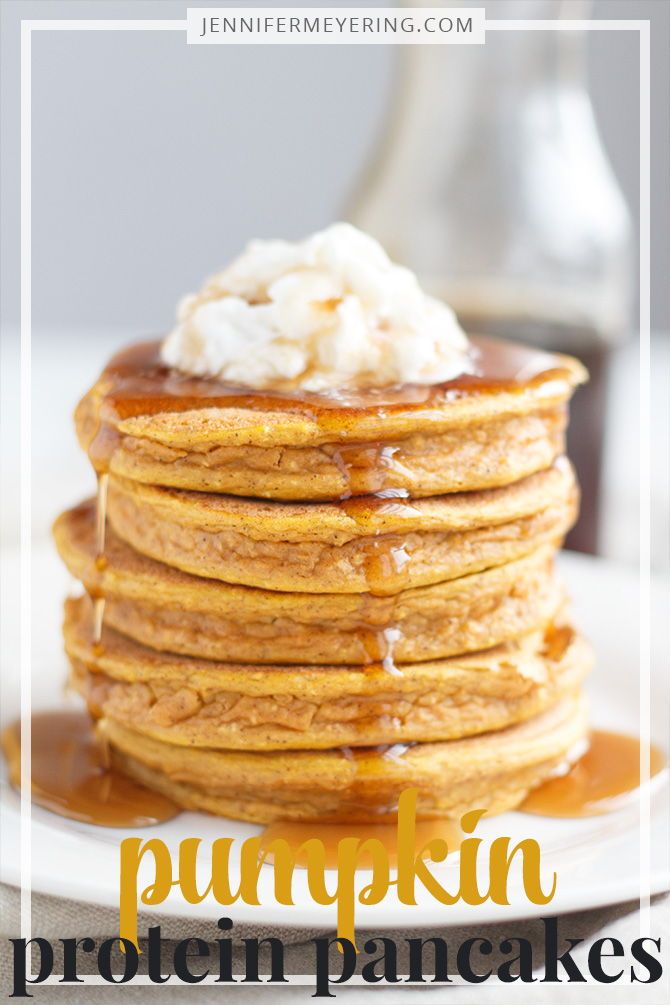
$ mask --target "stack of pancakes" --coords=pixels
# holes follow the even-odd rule
[[[565,767],[583,748],[587,726],[580,686],[591,661],[588,646],[566,620],[564,593],[554,571],[554,556],[577,512],[577,486],[563,451],[568,398],[585,374],[575,359],[476,341],[482,372],[433,388],[390,389],[353,396],[270,395],[225,387],[216,380],[187,378],[160,366],[157,342],[134,347],[115,358],[80,404],[76,416],[78,434],[99,475],[98,513],[93,500],[63,514],[55,524],[56,543],[66,564],[88,592],[67,602],[64,634],[73,677],[121,769],[186,807],[257,822],[285,819],[378,821],[393,815],[402,789],[417,787],[419,816],[456,816],[473,807],[499,812],[518,805],[530,788]]]

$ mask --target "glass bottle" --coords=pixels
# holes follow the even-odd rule
[[[629,321],[631,291],[630,224],[628,211],[600,141],[586,84],[586,33],[577,31],[488,31],[485,46],[403,46],[401,73],[393,120],[377,157],[347,215],[352,221],[378,238],[394,258],[416,271],[425,287],[452,304],[466,330],[518,339],[580,356],[592,374],[588,390],[578,392],[573,402],[569,446],[582,486],[582,516],[568,543],[581,550],[595,552],[608,349],[625,335]],[[499,0],[492,12],[496,19],[589,16],[583,4],[565,9],[560,0]]]

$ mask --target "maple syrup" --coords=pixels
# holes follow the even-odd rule
[[[389,485],[390,475],[401,475],[408,479],[412,479],[412,473],[395,457],[400,450],[400,446],[375,442],[371,443],[340,444],[335,447],[329,445],[326,450],[343,478],[344,488],[339,497],[343,501],[353,496],[368,495],[390,498],[394,495],[401,497],[409,497],[409,491]]]
[[[160,340],[155,340],[131,345],[114,356],[103,372],[105,418],[123,419],[162,412],[190,410],[196,408],[231,407],[273,411],[288,410],[319,416],[325,413],[343,418],[353,412],[378,414],[423,408],[426,404],[468,394],[520,389],[549,381],[572,382],[572,370],[559,356],[521,344],[492,338],[472,336],[473,370],[441,383],[429,385],[407,384],[381,388],[345,389],[321,393],[299,390],[277,391],[256,390],[234,385],[215,377],[194,377],[166,366],[160,359]]]
[[[109,474],[105,472],[98,475],[98,479],[96,505],[96,552],[95,561],[96,569],[101,572],[106,568],[107,562],[105,554],[106,521]]]
[[[208,408],[224,407],[265,411],[287,411],[309,416],[321,430],[325,443],[344,443],[356,433],[353,419],[359,416],[384,417],[391,414],[420,413],[424,416],[446,401],[470,395],[520,391],[547,384],[554,394],[558,387],[567,395],[574,381],[574,373],[569,364],[552,354],[511,342],[474,336],[472,341],[472,371],[445,382],[433,385],[408,385],[318,393],[299,390],[264,391],[235,386],[214,377],[194,377],[165,366],[160,359],[160,340],[131,345],[114,356],[101,375],[102,398],[97,429],[91,437],[88,450],[96,470],[105,473],[119,437],[116,427],[120,421],[135,417]],[[356,444],[333,451],[332,457],[345,479],[344,499],[352,493],[351,471],[359,469],[364,473],[354,491],[365,494],[383,489],[386,484],[385,474],[394,467],[396,447],[377,444]]]
[[[361,655],[360,660],[363,670],[369,673],[374,672],[380,669],[394,676],[402,676],[403,672],[395,663],[395,647],[404,635],[399,628],[389,624],[384,627],[375,627],[361,622],[355,629],[354,633],[361,646]]]
[[[395,664],[394,652],[396,643],[402,638],[402,634],[401,630],[395,627],[386,627],[380,634],[383,640],[385,648],[384,654],[381,663],[383,670],[393,676],[403,676],[403,671]]]
[[[616,809],[631,798],[640,785],[640,741],[636,737],[612,732],[596,730],[591,733],[588,749],[566,774],[548,780],[530,793],[520,808],[524,812],[557,817],[583,817],[603,814]],[[656,775],[666,767],[666,758],[658,748],[650,747],[650,776]]]
[[[373,535],[358,541],[363,557],[363,570],[368,592],[377,597],[389,596],[410,587],[409,567],[410,557],[405,540],[397,535],[380,533],[373,519],[379,514],[390,513],[403,517],[412,517],[418,510],[402,496],[381,491],[372,495],[351,497],[341,500],[339,505],[356,523],[362,530]]]
[[[97,572],[103,572],[107,566],[107,558],[105,552],[107,513],[107,504],[109,476],[108,472],[98,472],[97,477],[97,490],[95,511],[96,529],[96,552],[94,562]],[[102,636],[106,600],[102,594],[94,595],[90,593],[93,603],[93,651],[96,656],[103,655]]]
[[[102,636],[105,605],[105,598],[101,596],[92,597],[93,601],[93,637],[92,641],[95,655],[99,656],[103,653],[102,640]]]
[[[372,538],[363,542],[363,569],[368,592],[375,596],[388,596],[408,588],[410,583],[408,564],[410,557],[404,544],[400,539],[383,536]]]
[[[32,721],[32,799],[36,804],[67,818],[108,827],[146,826],[169,820],[181,811],[170,799],[144,787],[110,766],[107,746],[97,738],[90,718],[86,713],[61,710],[34,714]],[[603,731],[593,731],[589,749],[567,774],[547,781],[528,795],[520,811],[546,816],[581,817],[602,814],[618,809],[639,787],[640,742],[634,737]],[[343,837],[377,837],[386,844],[393,862],[396,829],[394,823],[366,824],[334,824],[315,821],[303,823],[281,822],[270,825],[264,832],[265,843],[282,836],[295,848],[312,836],[325,841],[328,868],[336,864],[337,844]],[[356,763],[356,771],[367,772],[378,757],[398,761],[415,745],[409,742],[357,748],[339,748],[343,757]],[[2,733],[2,745],[13,786],[20,787],[20,724],[16,721]],[[446,837],[452,851],[457,849],[460,832],[454,821],[442,820],[417,822],[417,842],[423,844],[435,837]],[[652,746],[650,772],[652,777],[666,768],[666,757]],[[396,807],[378,806],[379,815],[392,814]]]
[[[375,746],[369,746],[353,747],[345,746],[338,748],[342,756],[349,760],[357,763],[357,771],[364,773],[377,758],[383,758],[397,761],[416,745],[416,741],[379,744]],[[386,812],[388,807],[383,807],[380,811]]]
[[[108,827],[126,827],[147,826],[170,820],[181,810],[168,798],[145,787],[110,766],[107,746],[96,737],[91,718],[83,711],[58,710],[34,714],[32,718],[31,790],[33,802],[61,816],[83,822]],[[6,728],[2,735],[2,746],[9,768],[10,781],[15,788],[20,788],[21,733],[19,721]]]

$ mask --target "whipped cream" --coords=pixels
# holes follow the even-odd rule
[[[323,391],[339,388],[381,387],[401,383],[433,384],[450,379],[470,369],[469,344],[450,307],[424,293],[412,271],[391,262],[379,243],[349,224],[337,223],[301,242],[253,241],[229,267],[209,279],[199,293],[186,296],[178,306],[177,325],[162,343],[161,358],[168,365],[191,375],[215,377],[256,389]]]

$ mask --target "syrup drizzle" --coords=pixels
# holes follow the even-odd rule
[[[316,393],[293,390],[266,392],[232,385],[213,377],[197,378],[166,367],[160,360],[160,340],[130,346],[113,357],[101,376],[102,399],[99,424],[89,441],[89,455],[97,471],[106,471],[119,438],[116,426],[125,419],[167,412],[223,407],[261,411],[286,411],[308,416],[320,429],[324,443],[343,444],[356,433],[351,420],[357,416],[383,418],[408,412],[430,421],[444,402],[467,396],[507,391],[513,393],[536,387],[567,394],[576,380],[574,368],[565,358],[511,342],[481,337],[472,337],[473,371],[438,385],[399,385],[395,387]],[[399,462],[394,458],[397,448],[372,443],[340,447],[331,453],[345,483],[342,495],[346,500],[348,492],[367,494],[389,487],[388,476]]]
[[[399,539],[386,536],[369,539],[363,551],[363,570],[368,591],[374,596],[382,597],[391,595],[409,587],[410,583],[408,564],[410,560],[410,556],[405,546]]]
[[[381,662],[384,671],[394,676],[403,676],[403,672],[399,669],[394,660],[394,648],[396,643],[402,637],[402,633],[397,627],[387,627],[380,633],[383,639],[386,648],[385,653]]]
[[[342,756],[348,761],[357,763],[356,771],[364,774],[366,765],[378,758],[383,758],[393,761],[398,761],[411,749],[416,746],[416,742],[403,742],[399,743],[380,744],[372,747],[366,746],[359,747],[343,746],[338,748]]]
[[[94,731],[90,717],[85,712],[60,710],[34,714],[32,718],[31,794],[33,802],[63,817],[106,827],[125,827],[150,826],[173,818],[181,811],[170,799],[137,783],[111,766],[107,745]],[[20,789],[21,733],[19,721],[4,729],[2,736],[2,748],[9,767],[10,781],[15,788]]]
[[[98,472],[96,504],[96,543],[95,566],[100,573],[107,567],[107,559],[105,553],[108,487],[109,477],[108,472]],[[93,598],[93,647],[96,655],[101,655],[102,649],[102,636],[105,607],[105,598],[101,594]]]
[[[397,535],[380,533],[379,528],[374,522],[374,514],[395,513],[408,516],[416,513],[416,508],[406,501],[406,494],[388,490],[369,496],[347,498],[340,502],[341,508],[369,535],[362,541],[363,571],[368,592],[377,597],[389,596],[410,587],[409,565],[411,557],[405,540]]]
[[[394,476],[402,475],[409,481],[413,474],[395,456],[401,450],[398,445],[376,443],[342,444],[335,447],[330,446],[327,450],[342,477],[344,487],[339,496],[340,501],[346,501],[353,496],[370,495],[389,498],[394,495],[408,497],[408,490],[393,486]]]
[[[635,737],[612,732],[596,730],[591,733],[589,747],[580,759],[564,775],[550,779],[530,793],[520,808],[524,812],[557,817],[584,817],[603,814],[617,809],[633,798],[640,785],[640,740]],[[650,777],[656,775],[666,767],[666,757],[657,747],[650,748]]]
[[[507,390],[520,390],[528,386],[561,380],[571,384],[574,379],[571,365],[565,358],[517,343],[473,335],[473,370],[442,383],[427,385],[407,384],[381,388],[347,389],[319,393],[293,389],[278,391],[255,390],[231,384],[214,377],[198,378],[167,367],[160,360],[160,341],[156,340],[131,345],[114,356],[104,371],[104,409],[107,415],[120,420],[136,416],[219,406],[263,410],[288,410],[305,414],[329,416],[341,422],[351,417],[352,412],[384,415],[405,410],[417,411],[429,404],[460,396]]]
[[[96,555],[95,560],[96,568],[100,571],[104,571],[107,563],[105,554],[106,522],[108,488],[109,476],[108,472],[98,474],[97,500],[96,503]]]
[[[93,648],[96,656],[102,655],[102,636],[105,605],[105,597],[93,597]]]
[[[108,747],[96,731],[87,713],[58,710],[34,714],[32,721],[32,798],[35,803],[63,817],[110,827],[145,826],[167,820],[180,813],[179,808],[167,798],[140,785],[111,766]],[[579,817],[613,812],[632,799],[639,786],[640,741],[635,737],[595,730],[588,750],[566,775],[552,779],[531,792],[520,810],[546,816]],[[393,848],[394,824],[333,825],[316,822],[272,824],[266,831],[267,839],[284,836],[292,844],[300,844],[309,837],[322,837],[331,853],[340,838],[364,831],[364,836],[378,836]],[[375,761],[380,758],[399,763],[415,743],[398,743],[358,748],[342,747],[339,753],[363,775],[375,771]],[[20,788],[20,725],[17,721],[4,730],[1,741],[13,787]],[[667,758],[657,747],[650,748],[651,777],[667,769]],[[417,837],[429,841],[421,828],[436,827],[442,837],[454,826],[448,819],[417,824]],[[358,809],[381,816],[395,813],[395,805],[367,805]]]

